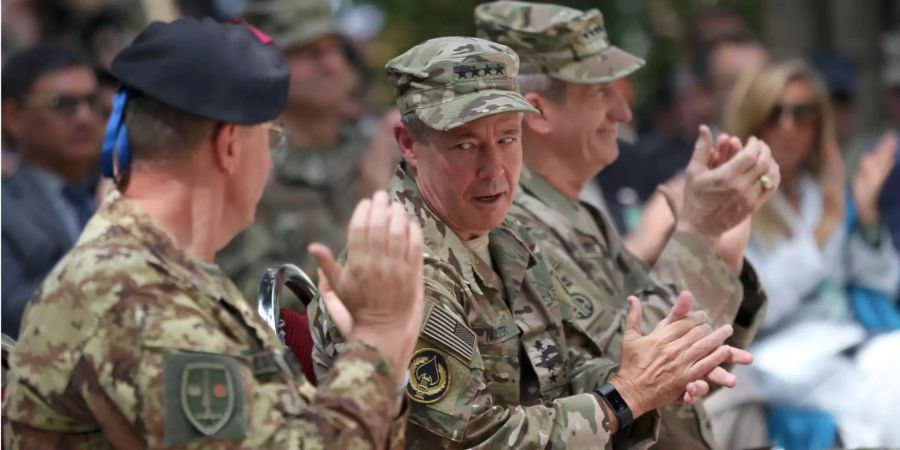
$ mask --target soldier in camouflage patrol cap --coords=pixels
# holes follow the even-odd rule
[[[267,36],[246,24],[183,19],[170,23],[154,22],[112,62],[112,71],[123,84],[109,123],[102,156],[105,171],[118,181],[69,254],[54,269],[27,306],[20,340],[12,352],[10,379],[4,410],[3,448],[253,448],[403,448],[407,410],[399,392],[421,321],[422,299],[421,231],[395,205],[390,215],[386,192],[361,203],[348,266],[323,293],[353,317],[353,328],[345,328],[350,347],[316,389],[302,375],[292,355],[243,299],[234,285],[212,261],[215,252],[250,222],[271,164],[269,143],[273,120],[284,106],[289,80],[286,64]],[[402,269],[402,276],[388,277],[379,263]]]
[[[357,202],[372,192],[363,167],[366,156],[375,150],[359,124],[347,118],[344,111],[359,82],[347,56],[348,45],[340,34],[328,0],[257,0],[241,16],[271,36],[287,60],[292,74],[292,85],[286,109],[280,118],[287,130],[288,146],[276,155],[273,174],[258,208],[255,224],[235,239],[218,257],[218,261],[248,298],[255,301],[259,279],[266,268],[289,262],[296,264],[315,278],[315,263],[307,252],[308,245],[315,240],[336,249],[345,245],[346,225]]]
[[[644,316],[646,326],[653,326],[671,307],[680,290],[691,290],[697,300],[697,307],[706,311],[715,324],[734,324],[735,332],[729,343],[744,348],[752,338],[764,314],[765,297],[750,264],[734,270],[714,249],[702,233],[676,232],[655,263],[646,264],[628,251],[607,217],[591,206],[577,199],[582,185],[616,157],[615,126],[631,119],[629,108],[609,82],[628,75],[642,66],[645,62],[609,44],[601,13],[595,9],[585,12],[553,4],[499,1],[479,5],[474,12],[478,35],[512,46],[521,56],[523,93],[545,115],[527,118],[523,142],[526,166],[520,180],[520,190],[509,213],[533,236],[577,303],[573,319],[598,337],[605,355],[618,360],[627,303],[622,300],[629,294],[640,295],[647,312]],[[659,448],[702,449],[715,446],[708,418],[702,406],[674,405],[663,409]],[[725,200],[697,190],[696,176],[688,192],[711,206],[725,205]],[[757,207],[769,194],[754,183],[752,200]],[[725,217],[733,226],[750,216],[746,207],[743,214]],[[743,180],[736,176],[724,183],[729,188]],[[699,220],[688,210],[681,220]],[[697,153],[710,151],[705,140]]]
[[[413,113],[423,123],[431,129],[444,131],[452,129],[481,118],[505,112],[538,112],[519,95],[515,77],[519,57],[508,48],[487,41],[462,38],[446,38],[439,41],[432,41],[414,48],[386,64],[387,75],[396,89],[398,106],[402,115]]]
[[[522,63],[520,74],[544,73],[560,80],[575,83],[602,83],[626,76],[644,65],[645,61],[610,44],[605,28],[602,14],[595,9],[584,12],[572,8],[549,4],[509,1],[497,1],[483,4],[476,8],[475,17],[477,32],[480,37],[508,45],[519,54]]]
[[[682,361],[669,366],[670,375],[649,381],[637,367],[656,367],[656,362],[634,360],[659,358],[662,352],[647,342],[670,342],[674,328],[695,330],[679,338],[680,357],[717,354],[725,360],[746,362],[747,354],[719,346],[731,332],[728,326],[713,332],[700,313],[687,315],[690,299],[682,302],[665,323],[640,339],[639,314],[630,315],[631,334],[623,342],[622,367],[600,356],[599,342],[571,319],[572,300],[526,234],[519,234],[505,218],[516,188],[521,159],[521,114],[535,111],[517,92],[518,57],[508,47],[476,38],[447,37],[430,40],[389,61],[385,67],[396,92],[403,123],[394,130],[404,158],[393,179],[390,193],[423,228],[427,254],[425,258],[426,317],[412,362],[406,392],[413,405],[407,440],[410,448],[598,448],[613,444],[626,448],[644,448],[654,441],[658,420],[654,408],[672,402],[685,391],[701,396],[703,392],[693,381],[702,375],[685,373]],[[320,306],[311,311],[316,371],[324,373],[345,349],[326,308]],[[595,389],[618,386],[637,420],[629,427],[627,408],[614,412]],[[706,360],[705,374],[718,365],[716,361]],[[630,387],[644,399],[631,397]]]
[[[330,2],[326,0],[295,0],[291,1],[277,0],[258,0],[250,2],[249,7],[243,12],[242,17],[250,23],[255,25],[272,37],[278,47],[285,51],[296,49],[311,43],[324,37],[338,34],[337,24],[331,8]]]

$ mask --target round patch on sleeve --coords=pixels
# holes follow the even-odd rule
[[[450,374],[445,357],[439,351],[429,348],[425,348],[416,351],[412,357],[409,369],[409,382],[406,388],[409,398],[413,401],[426,404],[434,403],[442,399],[447,393],[450,382]]]
[[[585,320],[590,318],[594,313],[594,305],[584,294],[580,293],[572,293],[571,296],[572,300],[576,303],[577,307],[576,318],[581,320]]]

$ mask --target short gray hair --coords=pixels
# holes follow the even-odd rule
[[[205,138],[210,137],[216,128],[216,122],[171,107],[151,97],[139,96],[128,101],[125,113],[125,122],[128,129],[129,142],[135,162],[153,162],[182,157],[183,152],[199,143]]]
[[[546,74],[520,74],[517,78],[520,90],[523,95],[530,93],[535,93],[555,102],[561,102],[565,100],[565,96],[567,84],[566,82],[550,76]]]
[[[426,124],[416,115],[414,111],[410,111],[401,116],[401,122],[405,128],[409,131],[418,143],[422,144],[427,142],[430,132],[434,130]]]

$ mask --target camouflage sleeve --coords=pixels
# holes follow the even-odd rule
[[[163,447],[182,446],[186,448],[382,448],[391,434],[395,440],[404,434],[405,415],[395,420],[384,412],[392,410],[396,390],[386,364],[376,351],[358,344],[350,345],[317,390],[301,376],[296,383],[279,371],[260,372],[254,360],[226,329],[236,326],[216,310],[216,320],[191,304],[190,300],[173,301],[171,293],[163,298],[158,292],[130,295],[109,312],[97,332],[88,342],[73,374],[72,386],[80,391],[87,407],[113,442],[122,448]]]
[[[575,315],[565,309],[573,307],[572,303],[558,278],[554,277],[554,289],[563,309],[564,323],[570,374],[570,386],[573,393],[590,393],[613,377],[618,368],[618,362],[602,356],[604,352],[600,346],[607,341],[587,332],[577,321],[569,319]],[[655,410],[638,417],[630,428],[618,432],[612,437],[613,448],[632,449],[647,448],[657,441],[660,431],[660,414]],[[600,414],[604,414],[604,427],[609,428],[608,420],[602,410]]]
[[[315,374],[317,379],[323,379],[333,365],[335,356],[343,349],[344,343],[343,338],[337,330],[319,297],[307,306],[308,319],[313,345],[311,357]]]
[[[747,348],[758,332],[766,315],[768,297],[759,280],[754,267],[745,258],[740,278],[743,289],[743,298],[733,322],[734,334],[726,341],[730,345],[740,348]]]
[[[610,439],[608,422],[596,396],[588,391],[536,405],[507,405],[488,389],[488,384],[503,380],[503,373],[485,373],[485,361],[474,339],[474,333],[469,327],[459,297],[463,285],[455,282],[440,269],[426,266],[426,319],[410,365],[410,382],[407,386],[407,394],[412,403],[407,443],[412,448],[545,448],[595,448],[604,446]],[[456,336],[472,336],[472,346],[467,349],[453,339],[437,339],[440,328],[453,330]],[[501,367],[492,360],[492,368]],[[509,370],[518,370],[516,365]]]
[[[695,296],[695,309],[705,309],[709,315],[711,322],[718,326],[732,323],[736,332],[729,341],[733,345],[746,346],[752,338],[765,312],[766,297],[751,265],[746,260],[741,275],[737,277],[724,261],[716,253],[706,240],[689,233],[675,232],[653,269],[652,275],[658,285],[669,286],[672,290],[671,295],[655,295],[645,310],[645,322],[651,320],[655,323],[664,318],[670,308],[678,290],[690,290]],[[664,289],[659,287],[657,291],[661,293]]]

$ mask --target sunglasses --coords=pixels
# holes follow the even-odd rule
[[[83,96],[75,96],[61,95],[53,97],[42,102],[38,102],[36,106],[38,107],[52,110],[64,116],[73,116],[80,106],[84,105],[93,112],[97,113],[101,112],[103,108],[98,94],[94,93]]]
[[[811,125],[820,117],[820,111],[817,105],[812,103],[800,103],[798,104],[779,104],[774,107],[768,119],[768,124],[776,124],[785,116],[789,116],[800,125]]]

